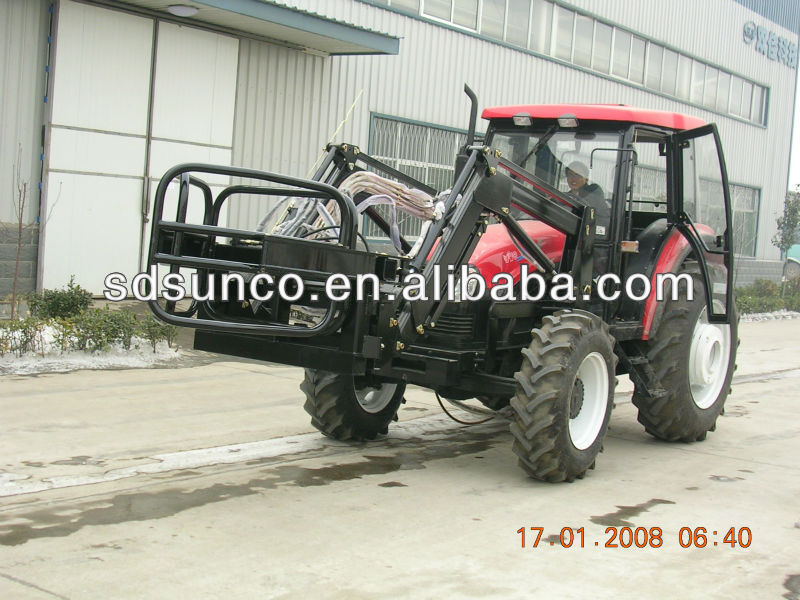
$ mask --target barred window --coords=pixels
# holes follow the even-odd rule
[[[760,189],[738,184],[730,184],[730,191],[733,211],[734,247],[736,254],[750,257],[754,257],[756,252],[757,227],[760,199]]]
[[[413,123],[390,117],[373,115],[369,148],[369,153],[375,158],[439,191],[452,187],[455,157],[458,150],[466,141],[466,136],[463,132],[427,124]],[[421,220],[398,212],[400,232],[403,236],[412,238],[418,234],[421,226]],[[383,236],[382,232],[371,222],[365,221],[365,236]],[[388,217],[390,211],[385,207],[377,207],[377,211],[384,217]]]

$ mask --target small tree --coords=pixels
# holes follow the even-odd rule
[[[792,246],[800,242],[800,235],[798,235],[800,227],[800,184],[795,191],[789,191],[786,196],[783,213],[777,220],[777,232],[772,239],[772,243],[781,250],[782,258]]]
[[[13,271],[11,302],[11,319],[13,320],[19,316],[17,312],[20,295],[18,289],[23,241],[23,233],[28,230],[37,228],[37,219],[26,223],[26,207],[28,203],[30,189],[28,181],[22,179],[22,162],[23,150],[22,145],[18,143],[16,163],[12,167],[14,177],[12,201],[12,209],[13,223],[0,223],[0,228],[7,233],[15,230],[16,236],[16,253]],[[46,219],[42,219],[42,224],[47,224],[60,198],[61,190],[59,185],[58,195],[50,207]]]
[[[793,191],[788,191],[785,200],[783,214],[777,220],[777,231],[775,235],[772,239],[772,243],[781,250],[781,258],[785,257],[791,247],[800,241],[800,185]],[[781,289],[781,298],[784,295],[786,286],[785,280]]]
[[[18,297],[18,284],[21,253],[23,242],[23,232],[31,225],[24,223],[28,196],[28,182],[23,180],[21,174],[22,152],[22,145],[18,145],[16,164],[13,167],[15,181],[14,182],[14,196],[12,200],[12,204],[14,220],[14,227],[16,235],[16,254],[13,273],[11,301],[11,319],[15,320]],[[2,227],[7,233],[11,229],[2,223]]]

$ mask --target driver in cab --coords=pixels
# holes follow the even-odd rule
[[[603,228],[597,233],[603,235],[610,220],[611,205],[605,198],[602,188],[597,183],[589,183],[588,179],[589,175],[589,169],[583,162],[575,161],[568,165],[565,171],[567,184],[572,195],[576,197],[590,207],[595,209],[595,223]]]

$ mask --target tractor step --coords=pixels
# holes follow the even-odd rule
[[[656,375],[647,356],[634,346],[627,346],[628,353],[620,344],[617,344],[615,351],[621,362],[628,372],[631,379],[637,387],[637,393],[656,400],[664,397],[668,394],[667,390],[659,386]]]
[[[636,356],[628,356],[628,362],[633,365],[641,365],[648,364],[649,360],[643,355]]]

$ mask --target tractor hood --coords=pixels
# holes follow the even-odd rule
[[[487,287],[491,287],[491,280],[494,275],[501,272],[511,274],[514,281],[518,281],[522,263],[529,264],[515,245],[504,226],[500,224],[489,225],[481,238],[470,259],[469,263],[477,268],[487,283]],[[521,220],[519,225],[525,230],[529,237],[539,245],[547,256],[555,263],[559,262],[563,251],[566,235],[540,221],[534,220]]]

